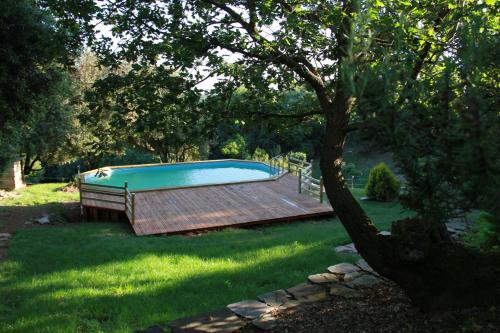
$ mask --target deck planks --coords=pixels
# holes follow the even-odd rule
[[[318,199],[297,192],[298,178],[290,174],[286,174],[276,180],[187,188],[172,189],[144,192],[136,192],[135,197],[136,202],[135,209],[136,219],[132,227],[137,235],[143,235],[177,233],[271,222],[334,214],[329,204],[321,204]],[[91,200],[95,195],[106,196],[103,194],[85,194],[89,199],[81,200],[84,206],[100,207],[108,209],[121,209],[123,205],[113,204]]]

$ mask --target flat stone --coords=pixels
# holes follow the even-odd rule
[[[391,232],[389,231],[382,231],[378,233],[381,235],[386,236],[390,236],[391,234]]]
[[[9,239],[10,237],[11,239],[11,234],[9,233],[0,233],[0,239],[5,240]]]
[[[373,270],[364,259],[361,259],[357,261],[356,264],[359,268],[365,271],[373,271]]]
[[[309,275],[308,279],[311,283],[320,284],[326,284],[339,281],[339,276],[335,274],[329,273],[321,273],[319,274]]]
[[[36,222],[40,224],[50,224],[50,220],[48,215],[44,215],[40,217],[35,219],[35,223]]]
[[[296,312],[302,305],[303,304],[295,300],[290,300],[282,305],[276,310],[281,313],[281,312],[292,313]]]
[[[326,299],[328,295],[327,296],[326,290],[322,287],[316,284],[303,283],[287,289],[287,292],[293,295],[299,302],[306,303],[317,302]]]
[[[251,323],[258,328],[265,331],[273,329],[276,326],[277,322],[277,318],[269,313],[265,313],[267,314],[262,315],[258,318],[254,319]]]
[[[372,274],[379,275],[376,271],[373,270],[364,259],[361,259],[355,264],[359,267],[364,271]]]
[[[328,271],[331,273],[336,274],[346,274],[355,271],[359,270],[360,269],[356,266],[352,264],[348,263],[341,263],[328,267]]]
[[[357,254],[358,252],[355,247],[353,243],[350,244],[338,246],[335,249],[336,252],[341,253],[353,254]]]
[[[462,232],[466,230],[466,224],[463,222],[447,222],[446,224],[447,228],[456,229],[454,230],[462,231]]]
[[[363,287],[369,287],[371,286],[382,282],[380,279],[372,275],[363,275],[351,281],[346,284],[347,286],[352,288]]]
[[[231,333],[236,331],[246,325],[246,322],[234,314],[233,312],[226,308],[222,310],[217,311],[198,316],[184,318],[173,321],[169,323],[173,333],[198,333],[202,332],[207,333]]]
[[[344,285],[340,284],[335,284],[330,287],[330,295],[343,297],[347,298],[351,298],[357,296],[358,292],[355,290]]]
[[[263,294],[258,296],[257,298],[261,301],[272,307],[278,307],[287,302],[291,299],[284,289],[280,289],[275,291],[274,291]]]
[[[236,303],[230,304],[226,307],[238,315],[245,318],[250,319],[255,319],[268,312],[272,310],[272,307],[270,307],[266,304],[255,300],[243,300]]]
[[[361,276],[363,274],[359,271],[353,271],[355,272],[350,272],[345,274],[343,277],[343,281],[348,282],[353,280]]]
[[[134,333],[166,333],[161,327],[157,325],[153,325],[143,330],[135,330]]]

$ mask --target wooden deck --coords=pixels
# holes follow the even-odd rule
[[[172,189],[143,192],[136,192],[135,197],[135,223],[131,225],[137,235],[143,235],[185,232],[266,223],[277,221],[283,221],[318,216],[332,215],[333,211],[329,205],[320,203],[317,199],[298,193],[298,178],[290,174],[286,174],[277,180],[187,188]],[[90,199],[96,195],[111,201],[123,199],[118,197],[106,197],[106,194],[89,194],[81,201],[84,206],[108,209],[123,210],[123,204],[97,201]]]

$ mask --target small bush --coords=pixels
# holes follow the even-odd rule
[[[470,230],[464,235],[463,239],[464,243],[470,247],[474,247],[489,252],[495,252],[500,253],[500,233],[497,226],[493,220],[493,216],[485,212],[481,212],[479,215],[473,218],[474,222]]]
[[[380,163],[370,170],[368,182],[365,188],[365,194],[370,198],[376,200],[382,201],[386,201],[395,199],[398,195],[400,186],[399,182],[396,177],[393,173],[385,163]]]
[[[254,152],[252,156],[252,160],[258,161],[265,162],[269,160],[269,156],[267,152],[263,149],[259,147],[257,147]]]
[[[243,158],[247,155],[246,150],[246,143],[244,137],[238,134],[232,138],[225,141],[220,149],[221,154],[226,157],[233,158]]]
[[[304,152],[291,152],[290,155],[292,157],[299,160],[306,162],[307,160],[307,154]]]

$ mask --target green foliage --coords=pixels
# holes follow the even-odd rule
[[[66,65],[70,63],[71,54],[69,50],[76,52],[77,48],[67,48],[69,39],[70,33],[51,17],[48,11],[43,11],[35,7],[32,1],[18,0],[5,0],[0,3],[0,41],[2,46],[0,50],[0,170],[10,160],[19,156],[24,134],[37,124],[39,112],[57,112],[50,109],[49,105],[59,108],[53,100],[57,98],[60,89],[56,88],[64,77],[61,73],[61,65]],[[34,140],[33,144],[42,140]]]
[[[270,157],[269,156],[267,152],[259,147],[257,147],[252,155],[252,160],[265,162],[269,160]]]
[[[246,149],[246,143],[244,137],[237,133],[234,137],[224,142],[220,149],[221,153],[226,157],[233,158],[245,158],[247,154]]]
[[[500,230],[498,230],[499,226],[495,222],[493,218],[490,214],[483,212],[482,211],[479,215],[473,218],[473,222],[470,230],[464,235],[463,240],[466,245],[477,248],[487,251],[496,252],[500,252]]]
[[[290,153],[290,156],[301,161],[306,162],[307,160],[307,153],[298,151],[295,151]]]
[[[365,188],[365,193],[369,198],[381,201],[385,201],[392,200],[398,197],[400,184],[396,177],[388,167],[385,163],[380,163],[371,170],[369,175],[368,182]]]
[[[345,178],[348,179],[351,177],[358,177],[362,175],[362,171],[359,170],[354,163],[342,162],[342,172]]]

